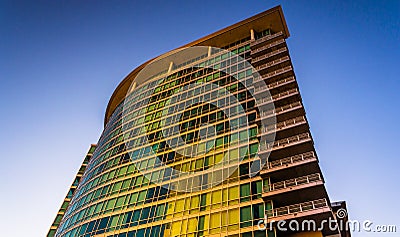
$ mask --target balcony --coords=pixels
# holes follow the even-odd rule
[[[306,122],[305,116],[297,116],[299,117],[292,118],[278,123],[269,125],[266,127],[261,129],[261,135],[264,135],[269,134],[273,132],[278,132],[282,130],[291,128],[297,126],[299,126],[307,123]]]
[[[302,105],[300,101],[297,101],[274,109],[263,111],[261,113],[261,119],[267,119],[272,117],[281,115],[285,113],[289,113],[289,112],[297,110],[302,108]]]
[[[293,195],[287,192],[302,190],[302,195],[297,196],[298,199],[301,196],[307,197],[310,196],[316,196],[316,195],[320,196],[325,194],[325,191],[322,185],[324,183],[320,174],[321,173],[316,173],[304,176],[292,179],[290,179],[274,183],[267,187],[264,187],[264,191],[262,195],[263,199],[269,199],[274,197],[274,200],[279,200],[279,195],[283,199],[288,200],[284,195]],[[307,196],[306,193],[306,189],[308,189]],[[319,187],[320,190],[318,190],[318,185]]]
[[[299,94],[298,89],[296,88],[292,88],[292,89],[285,91],[257,101],[257,105],[260,106],[274,102],[280,100]],[[255,90],[255,94],[257,93]]]
[[[256,66],[256,69],[259,70],[258,66],[255,65],[258,64],[259,64],[264,61],[272,57],[280,54],[285,52],[288,53],[288,51],[286,47],[285,47],[278,49],[266,54],[262,55],[258,57],[252,58],[251,63],[254,66]]]
[[[295,82],[295,80],[294,76],[290,76],[290,77],[284,79],[268,84],[269,91],[270,90],[275,89],[282,86],[287,85],[291,83]]]
[[[293,219],[298,218],[302,218],[317,215],[316,218],[318,218],[320,221],[331,215],[331,209],[328,204],[327,200],[325,198],[316,200],[305,202],[293,205],[282,207],[277,208],[266,211],[267,221],[269,223],[272,221],[276,222],[276,221]],[[324,213],[327,215],[320,215]]]
[[[313,225],[303,225],[303,221],[307,221],[306,223],[314,222],[316,228],[325,227],[321,230],[323,235],[324,236],[340,236],[340,232],[336,229],[338,226],[333,227],[332,229],[326,226],[326,222],[329,218],[333,218],[333,213],[330,207],[326,198],[311,201],[303,202],[298,204],[286,206],[268,210],[267,209],[265,213],[267,226],[271,225],[276,227],[277,223],[280,221],[286,221],[286,224],[292,220],[296,220],[300,224],[300,228],[312,228]],[[310,229],[299,230],[295,231],[289,230],[288,228],[289,232],[285,231],[279,232],[283,234],[294,233],[300,231],[310,231]]]
[[[271,43],[255,49],[253,50],[251,50],[251,55],[254,55],[265,50],[269,49],[284,43],[286,41],[283,39],[279,39],[281,40],[277,40]]]
[[[260,175],[263,175],[272,173],[288,169],[288,168],[297,167],[317,161],[316,154],[312,151],[308,152],[296,155],[273,161],[268,162],[263,170],[260,171]],[[318,169],[317,169],[313,171],[318,171]]]
[[[309,127],[308,126],[307,121],[304,115],[300,116],[299,116],[285,120],[276,124],[275,132],[281,136],[281,137],[285,137],[309,131]]]
[[[277,33],[270,35],[265,36],[256,40],[252,42],[251,41],[251,46],[252,48],[257,46],[262,45],[269,42],[270,41],[276,39],[276,38],[282,36],[283,38],[283,32],[277,32]]]
[[[288,84],[295,82],[295,77],[293,76],[289,76],[289,77],[270,83],[269,83],[265,86],[254,86],[255,93],[256,92],[258,92],[266,90],[268,87],[268,91],[269,90],[275,89]],[[260,81],[263,81],[263,78],[259,77],[255,78],[254,77],[253,83],[256,83]]]
[[[259,81],[262,80],[267,80],[276,76],[282,75],[288,72],[292,71],[292,65],[291,67],[290,65],[283,68],[278,69],[272,72],[254,78],[254,83]]]
[[[255,67],[258,72],[262,75],[266,73],[268,70],[274,72],[278,66],[278,69],[282,68],[284,65],[288,65],[289,62],[290,64],[290,60],[289,56],[282,56],[284,57],[280,57],[274,60]],[[279,65],[282,64],[279,68],[278,64]],[[272,68],[275,67],[275,69]]]
[[[308,132],[282,139],[273,142],[267,143],[269,142],[264,143],[260,143],[260,148],[259,153],[260,155],[267,152],[272,151],[278,150],[284,148],[291,146],[293,146],[312,141],[310,134]]]

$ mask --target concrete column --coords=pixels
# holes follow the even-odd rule
[[[208,48],[208,57],[210,57],[212,52],[212,48],[210,45]]]
[[[255,40],[255,34],[253,29],[250,30],[251,40]]]
[[[171,62],[170,63],[168,70],[168,74],[169,73],[171,72],[173,68],[173,64],[175,63]]]
[[[137,87],[137,83],[135,81],[131,86],[129,92],[129,93],[135,91],[133,90]]]

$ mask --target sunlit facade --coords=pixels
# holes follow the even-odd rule
[[[69,196],[47,236],[77,237],[86,236],[139,237],[176,236],[183,237],[206,236],[258,237],[287,236],[349,236],[345,233],[326,228],[313,231],[296,230],[282,231],[273,224],[280,220],[313,220],[319,223],[326,218],[335,218],[325,187],[286,43],[289,33],[280,7],[276,7],[188,44],[183,47],[201,46],[210,48],[207,52],[196,57],[189,56],[172,61],[167,54],[159,57],[160,65],[148,73],[141,75],[155,61],[150,61],[140,66],[124,79],[115,91],[108,105],[105,118],[105,127],[97,145],[89,153],[89,158],[84,162],[83,175],[74,186],[73,195]],[[173,146],[178,139],[185,143],[181,146]],[[218,94],[223,88],[226,94]],[[174,136],[173,126],[178,128]],[[265,120],[268,126],[261,126]],[[168,139],[168,130],[172,134]]]

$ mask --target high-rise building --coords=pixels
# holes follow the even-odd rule
[[[345,217],[346,205],[342,202],[331,204],[324,183],[286,43],[289,33],[281,7],[275,7],[146,62],[132,71],[120,84],[114,92],[108,104],[105,116],[105,127],[97,145],[92,146],[47,236],[67,237],[110,236],[114,237],[175,236],[183,237],[206,236],[256,237],[289,236],[350,236],[349,232],[339,229],[335,223],[330,228],[328,220],[337,220]]]

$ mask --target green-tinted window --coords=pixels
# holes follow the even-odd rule
[[[111,217],[110,223],[110,227],[115,227],[116,226],[118,221],[119,215],[115,215]]]
[[[254,143],[256,144],[251,144],[250,147],[250,154],[253,155],[257,153],[258,149],[258,143]]]
[[[146,190],[144,190],[140,192],[139,193],[137,202],[139,203],[144,201],[146,197]]]
[[[219,147],[223,145],[223,137],[219,137],[221,138],[217,138],[216,141],[216,147]]]
[[[54,220],[54,224],[58,225],[60,223],[63,216],[62,214],[58,214],[56,217],[55,222]]]
[[[127,166],[122,167],[119,171],[118,174],[118,176],[120,176],[125,175],[127,170]]]
[[[156,211],[156,216],[160,216],[164,215],[165,205],[166,204],[161,204],[157,206]]]
[[[106,210],[110,210],[114,208],[112,207],[114,207],[116,202],[116,198],[108,200],[106,206]]]
[[[240,185],[240,194],[241,200],[240,198],[241,202],[242,202],[250,200],[250,184],[248,183],[246,184],[244,184]]]
[[[256,198],[260,198],[263,191],[262,188],[262,181],[260,180],[261,181],[257,181],[254,183],[253,181],[252,185],[254,186],[253,190],[254,189],[252,194],[257,196],[256,197]]]
[[[116,206],[114,207],[119,208],[124,204],[125,196],[121,196],[123,197],[118,197],[118,198],[116,202]]]
[[[240,217],[241,227],[246,227],[251,225],[252,218],[251,211],[251,206],[246,206],[248,207],[242,207],[240,210]]]
[[[206,201],[207,197],[207,194],[202,194],[200,197],[200,207],[205,207],[207,203],[207,199]]]
[[[199,217],[198,226],[198,230],[201,231],[199,230],[204,230],[205,222],[205,216],[201,216]]]
[[[264,204],[254,204],[253,207],[253,217],[256,221],[256,219],[260,219],[264,218]]]
[[[101,202],[96,205],[95,214],[100,212],[102,209],[104,203],[102,202]]]
[[[120,181],[118,182],[113,185],[112,192],[115,192],[120,190],[122,183],[122,181]]]
[[[129,180],[124,180],[122,186],[122,188],[123,190],[129,188],[130,183],[131,179],[127,179]]]
[[[133,193],[131,196],[129,203],[131,205],[135,204],[137,202],[138,194],[139,193]]]

